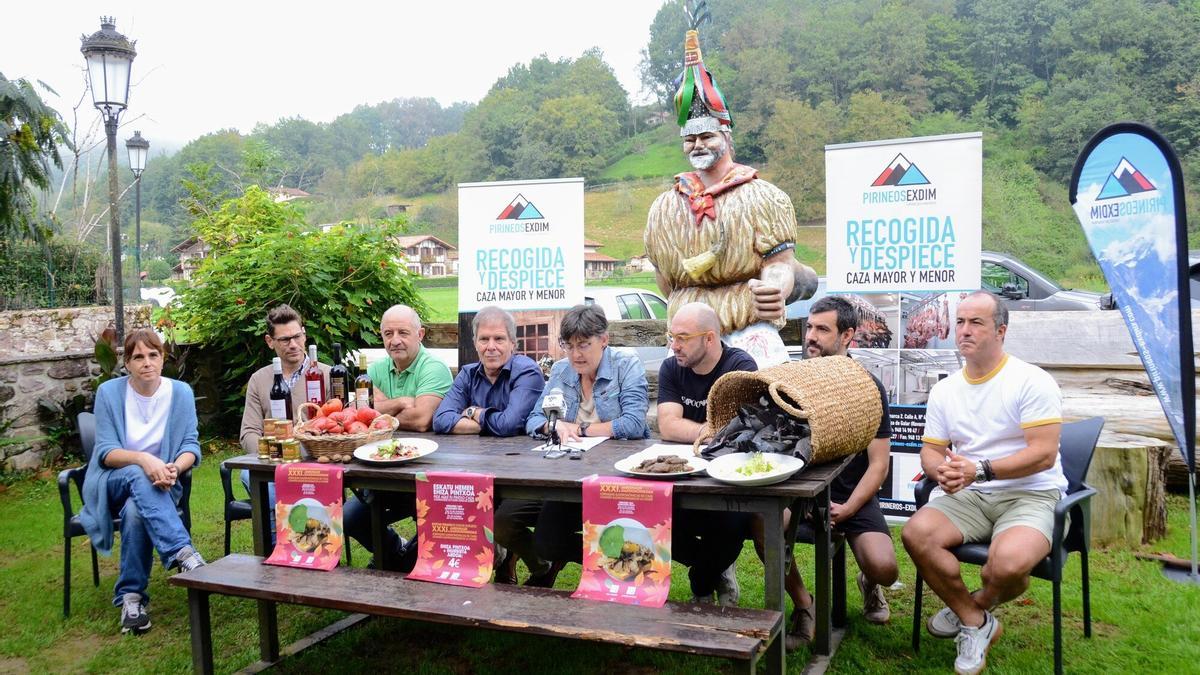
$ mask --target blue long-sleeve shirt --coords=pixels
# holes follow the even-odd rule
[[[622,439],[649,437],[646,415],[648,407],[648,385],[644,366],[636,354],[606,347],[598,367],[592,392],[596,413],[601,422],[612,422],[612,437]],[[562,388],[565,408],[562,419],[575,422],[582,394],[580,376],[572,367],[568,359],[562,359],[553,366],[545,391],[558,387]],[[526,432],[533,435],[538,433],[548,420],[542,411],[544,391],[529,414],[526,424]]]
[[[435,412],[432,425],[436,433],[449,434],[462,416],[462,411],[473,405],[483,408],[480,435],[513,436],[524,433],[526,418],[546,385],[540,369],[528,356],[515,354],[506,362],[494,383],[486,377],[482,363],[472,363],[461,368],[450,389]]]

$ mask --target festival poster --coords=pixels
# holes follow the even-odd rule
[[[277,466],[275,472],[276,500],[276,545],[272,553],[264,562],[270,564],[328,571],[336,567],[340,560],[344,540],[342,520],[343,468],[309,463],[293,463]]]
[[[416,515],[419,551],[416,564],[407,578],[459,586],[480,587],[489,582],[493,571],[494,514],[493,505],[493,475],[458,472],[429,472],[416,475]]]
[[[579,586],[571,597],[654,607],[661,607],[666,602],[670,587],[671,565],[671,521],[673,484],[665,482],[592,475],[582,481],[583,559]]]
[[[982,133],[971,133],[853,143],[826,146],[827,289],[832,292],[881,292],[914,290],[937,291],[974,290],[979,289],[982,209]]]

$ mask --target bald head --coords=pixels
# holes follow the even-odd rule
[[[680,367],[690,369],[700,374],[705,374],[711,371],[720,359],[723,349],[720,340],[720,324],[718,316],[712,308],[702,303],[689,303],[679,308],[670,321],[668,346]]]
[[[672,326],[677,322],[685,323],[691,328],[689,332],[710,331],[720,335],[720,320],[715,311],[708,305],[698,302],[691,302],[679,308],[672,319]]]
[[[402,304],[396,304],[387,309],[384,313],[381,319],[381,327],[390,321],[399,321],[409,323],[414,331],[420,329],[422,325],[419,315],[411,308]]]

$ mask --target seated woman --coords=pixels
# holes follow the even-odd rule
[[[124,363],[129,375],[105,382],[97,389],[95,401],[96,439],[84,481],[81,521],[95,549],[108,556],[113,546],[113,517],[120,517],[121,552],[119,574],[114,591],[113,605],[121,607],[121,633],[146,631],[152,626],[146,608],[150,598],[146,592],[153,562],[151,548],[157,551],[165,567],[189,571],[206,563],[194,547],[176,507],[183,491],[178,478],[200,461],[195,400],[188,384],[161,376],[165,351],[162,341],[151,329],[133,330],[124,340]]]
[[[643,364],[635,354],[608,347],[607,321],[602,310],[597,306],[579,305],[565,313],[560,326],[560,347],[567,356],[553,365],[547,385],[526,421],[526,431],[532,435],[550,435],[542,405],[546,394],[556,388],[562,390],[564,407],[562,418],[556,421],[555,429],[563,444],[586,437],[647,438],[648,385]],[[552,586],[558,571],[566,561],[581,560],[581,505],[552,502],[541,505],[537,501],[505,500],[496,512],[496,540],[529,564],[530,559],[537,561],[527,585]],[[511,567],[506,570],[502,565],[498,580],[512,582]],[[527,527],[536,523],[536,535],[531,536]]]

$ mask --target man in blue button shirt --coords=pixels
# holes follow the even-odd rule
[[[463,366],[436,411],[433,420],[433,431],[443,434],[478,434],[488,436],[516,436],[524,433],[525,421],[544,388],[545,382],[540,369],[530,357],[514,353],[516,326],[511,314],[497,306],[486,306],[478,312],[472,322],[473,339],[481,361]]]

